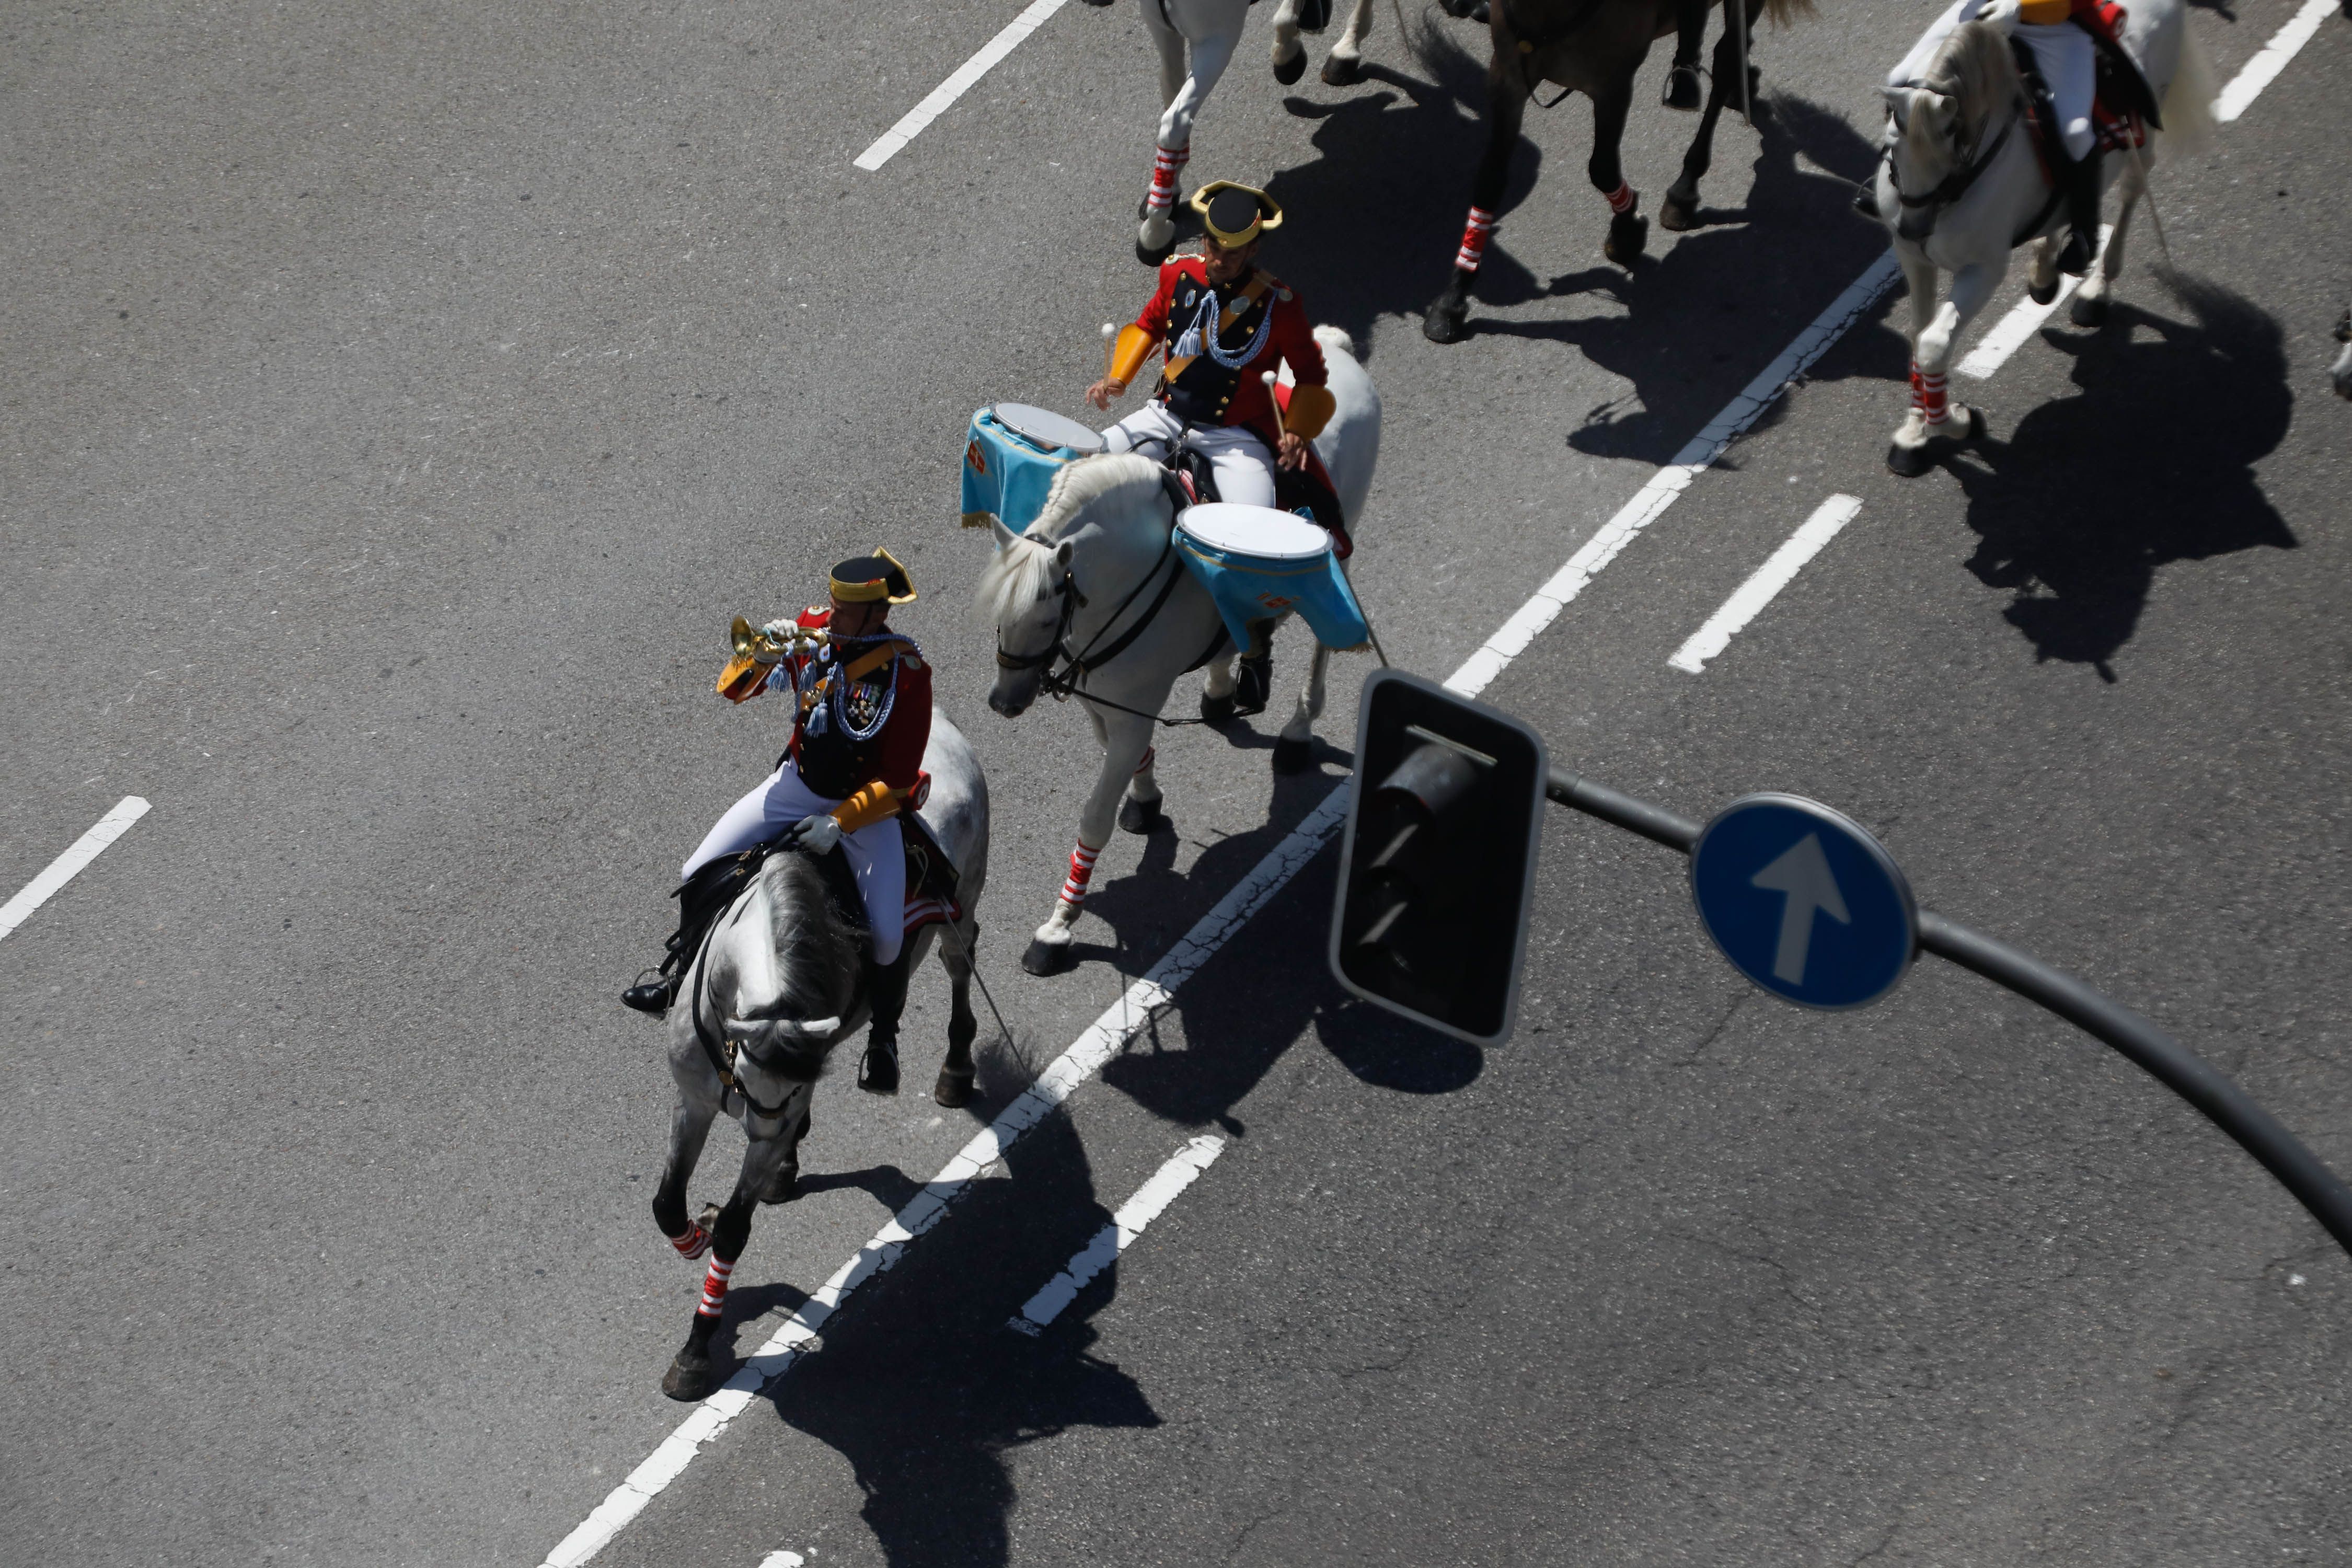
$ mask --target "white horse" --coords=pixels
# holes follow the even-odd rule
[[[1138,258],[1155,265],[1167,258],[1174,243],[1173,206],[1184,164],[1189,161],[1193,119],[1234,57],[1252,0],[1138,0],[1146,27],[1159,53],[1163,113],[1159,122],[1152,177],[1139,212]],[[1285,84],[1298,80],[1306,57],[1299,40],[1301,4],[1325,11],[1330,0],[1282,0],[1275,17],[1274,73]],[[1374,0],[1354,0],[1350,20],[1322,69],[1325,82],[1346,86],[1360,79],[1360,46],[1371,20]]]
[[[1169,548],[1175,513],[1157,461],[1124,453],[1081,458],[1058,473],[1039,518],[1021,535],[995,521],[997,553],[974,589],[978,610],[997,627],[1000,670],[988,701],[1002,715],[1017,718],[1037,700],[1049,663],[1080,662],[1071,675],[1104,752],[1100,774],[1082,811],[1070,868],[1055,904],[1022,960],[1031,973],[1050,973],[1063,966],[1097,855],[1108,842],[1113,821],[1130,832],[1147,833],[1158,823],[1162,793],[1153,774],[1155,722],[1180,673],[1210,663],[1201,704],[1204,718],[1232,712],[1232,649],[1213,658],[1224,630],[1213,602]],[[1360,516],[1377,460],[1382,412],[1376,390],[1340,330],[1320,325],[1315,334],[1324,352],[1336,412],[1312,444],[1329,473],[1350,532]],[[1328,650],[1318,643],[1296,710],[1278,738],[1272,761],[1278,771],[1296,771],[1309,762],[1313,723],[1323,709]]]
[[[668,1014],[670,1069],[677,1091],[666,1162],[652,1205],[656,1223],[683,1258],[711,1257],[690,1333],[663,1381],[664,1393],[688,1402],[705,1397],[717,1381],[709,1348],[757,1202],[786,1202],[797,1195],[798,1149],[809,1128],[814,1083],[831,1049],[866,1021],[858,933],[844,918],[839,896],[810,856],[788,849],[771,856],[735,902],[717,918]],[[974,1075],[971,1047],[978,1028],[969,998],[978,900],[984,888],[989,844],[989,806],[984,776],[966,738],[935,708],[924,763],[932,788],[918,815],[956,870],[961,918],[940,950],[952,986],[948,1054],[933,1093],[938,1103],[951,1108],[969,1103]],[[749,1144],[731,1196],[688,1223],[686,1190],[713,1121],[723,1110],[741,1122]],[[908,963],[919,967],[941,930],[931,924],[912,935]]]
[[[1912,404],[1887,455],[1890,470],[1907,478],[1926,472],[1939,451],[1982,435],[1981,415],[1948,398],[1945,380],[1956,340],[1998,289],[2014,247],[2035,240],[2030,289],[2036,300],[2049,301],[2057,286],[2055,232],[2064,225],[2063,208],[2032,147],[2025,89],[2002,25],[2015,17],[2014,5],[1987,5],[1989,17],[1960,22],[1934,51],[1916,83],[1885,89],[1889,110],[1888,151],[1877,172],[1873,195],[1906,275],[1912,311]],[[2166,138],[2175,151],[2196,145],[2212,129],[2210,71],[2186,24],[2184,0],[2132,0],[2122,39],[2159,99]],[[2113,281],[2121,269],[2128,223],[2155,159],[2154,137],[2148,147],[2105,155],[2102,178],[2123,192],[2120,211],[2071,309],[2075,323],[2092,327],[2105,319]],[[1937,304],[1939,273],[1951,273],[1949,299]]]
[[[2352,307],[2348,307],[2335,329],[2336,341],[2346,345],[2334,362],[2330,373],[2333,388],[2340,397],[2352,401]]]

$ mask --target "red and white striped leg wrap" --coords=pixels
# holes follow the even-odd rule
[[[1910,408],[1915,411],[1923,411],[1923,392],[1921,376],[1916,363],[1911,365],[1909,377],[1910,388]]]
[[[710,1234],[699,1224],[693,1224],[684,1235],[668,1237],[670,1243],[685,1259],[693,1260],[700,1258],[709,1249],[711,1243]]]
[[[734,1264],[714,1256],[709,1264],[697,1316],[716,1318],[720,1315]]]
[[[1939,426],[1948,421],[1949,414],[1946,378],[1944,374],[1920,373],[1918,377],[1920,406],[1929,426]]]
[[[1165,214],[1171,209],[1176,193],[1179,173],[1189,160],[1189,147],[1179,149],[1156,146],[1154,165],[1147,202],[1148,208],[1153,213]]]
[[[1071,856],[1068,872],[1059,896],[1061,900],[1075,906],[1083,903],[1100,849],[1088,847],[1081,840],[1076,843]]]
[[[1637,193],[1627,183],[1621,180],[1619,186],[1613,191],[1606,194],[1606,199],[1613,215],[1623,216],[1633,208],[1638,198]]]
[[[1496,215],[1475,206],[1472,206],[1454,263],[1457,271],[1476,272],[1481,268],[1485,252],[1497,222]]]
[[[1139,776],[1151,767],[1156,758],[1156,747],[1148,748],[1134,771],[1135,775]]]

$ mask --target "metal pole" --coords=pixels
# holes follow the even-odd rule
[[[2284,1186],[2348,1253],[2352,1255],[2352,1190],[2276,1120],[2223,1074],[2146,1019],[2095,989],[2012,947],[1923,910],[1916,916],[1919,947],[2007,987],[2105,1042],[2186,1100],[2234,1139]],[[1554,765],[1546,783],[1548,798],[1688,855],[1703,825]]]
[[[2241,1144],[2298,1199],[2347,1251],[2352,1253],[2352,1190],[2235,1082],[2140,1016],[2079,981],[2004,943],[1923,910],[1917,916],[1920,948],[1985,976],[2050,1010],[2112,1047],[2189,1102]]]

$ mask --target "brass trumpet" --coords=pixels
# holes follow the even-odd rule
[[[783,621],[755,627],[740,614],[733,618],[730,630],[730,646],[735,656],[722,671],[716,689],[733,702],[743,702],[762,689],[769,670],[793,655],[813,651],[830,641],[826,629],[803,627]]]

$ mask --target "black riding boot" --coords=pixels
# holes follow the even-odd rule
[[[866,1051],[861,1064],[858,1081],[860,1089],[880,1095],[896,1095],[898,1089],[898,1031],[908,994],[913,943],[907,942],[893,963],[887,965],[867,964],[865,978],[870,1009],[870,1026]]]
[[[1249,645],[1237,660],[1234,713],[1237,715],[1254,715],[1264,711],[1271,699],[1271,637],[1275,623],[1271,619],[1248,623]]]
[[[1673,61],[1663,88],[1662,103],[1669,109],[1694,112],[1703,108],[1704,97],[1699,70],[1706,16],[1710,7],[1706,0],[1677,0],[1677,39]]]
[[[734,857],[723,857],[700,868],[672,894],[680,903],[679,928],[667,941],[665,956],[651,980],[644,980],[624,991],[622,999],[625,1006],[656,1017],[666,1015],[712,920],[730,901],[733,889],[727,886]]]
[[[2100,152],[2095,144],[2083,159],[2067,166],[2063,174],[2070,235],[2056,261],[2060,272],[2077,277],[2084,275],[2096,254],[2101,214]]]

